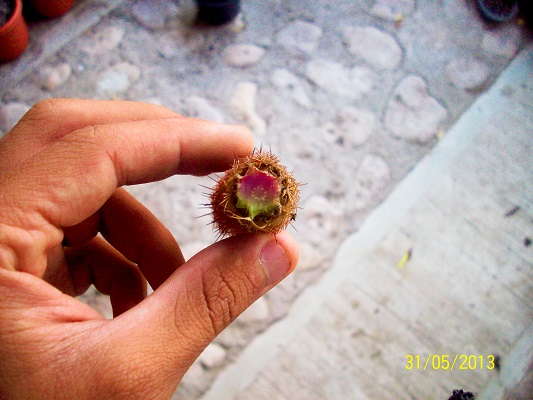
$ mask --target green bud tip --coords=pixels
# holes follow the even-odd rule
[[[252,219],[261,214],[270,213],[278,208],[280,204],[280,187],[278,179],[266,172],[259,170],[253,164],[239,181],[236,194],[237,198],[236,208],[246,209],[248,213],[248,217]]]

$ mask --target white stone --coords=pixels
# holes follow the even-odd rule
[[[374,75],[372,71],[365,67],[356,67],[352,69],[346,68],[339,63],[323,60],[312,60],[307,64],[305,73],[310,80],[323,89],[332,93],[355,100],[359,99],[364,95],[370,92],[374,85]]]
[[[183,377],[181,382],[184,384],[193,386],[200,387],[204,384],[206,372],[199,361],[195,361],[187,371]]]
[[[309,134],[309,130],[304,127],[297,127],[295,128],[288,128],[283,131],[283,135],[280,138],[280,143],[288,153],[292,159],[296,159],[310,161],[319,161],[323,154],[322,144],[319,137]],[[299,116],[299,118],[305,119],[305,116]]]
[[[200,30],[191,29],[190,27],[182,23],[178,23],[174,29],[170,31],[163,31],[157,38],[155,45],[159,53],[169,60],[181,54],[193,52],[203,48],[206,40],[206,36],[204,32]]]
[[[391,131],[394,136],[415,142],[424,143],[430,140],[437,132],[440,124],[444,121],[447,116],[447,111],[440,103],[429,95],[425,81],[418,76],[410,75],[402,80],[393,92],[386,111],[385,118],[385,125]]]
[[[377,0],[374,5],[371,9],[370,12],[377,17],[392,21],[398,20],[398,18],[402,18],[403,16],[411,14],[413,12],[415,5],[415,0]]]
[[[482,42],[482,48],[487,53],[508,58],[512,58],[517,53],[520,43],[520,28],[514,24],[505,24],[495,29],[485,31]]]
[[[224,62],[228,65],[238,67],[247,67],[252,65],[258,62],[263,56],[266,51],[262,48],[254,45],[246,44],[236,44],[228,47],[224,50],[223,55]]]
[[[261,297],[257,300],[237,318],[237,322],[238,321],[245,324],[256,322],[264,321],[268,319],[270,315],[270,311],[269,306],[267,300],[263,297]]]
[[[65,63],[62,63],[55,66],[50,66],[44,67],[41,73],[42,81],[42,87],[46,90],[51,91],[60,86],[68,80],[71,75],[72,70],[69,64]]]
[[[343,214],[341,209],[335,204],[323,196],[314,195],[305,201],[302,207],[303,218],[302,219],[309,227],[310,231],[319,232],[323,232],[324,235],[335,236],[339,233],[339,229],[342,224],[342,220]]]
[[[210,343],[204,350],[199,357],[198,360],[201,364],[207,368],[212,368],[217,367],[223,364],[226,357],[227,351],[221,346],[215,343]]]
[[[309,108],[312,103],[308,91],[304,86],[300,78],[299,78],[287,69],[276,69],[273,73],[271,79],[274,86],[279,89],[286,91],[291,98],[299,105],[305,108]]]
[[[266,133],[266,122],[260,117],[255,108],[255,101],[258,88],[257,84],[247,81],[239,82],[235,87],[230,102],[230,106],[233,113],[244,121],[249,128],[251,129],[253,133],[261,136]]]
[[[132,14],[142,26],[148,29],[160,29],[164,27],[167,19],[167,17],[175,16],[177,13],[177,8],[175,4],[168,0],[137,0],[132,9]]]
[[[290,50],[296,50],[311,54],[316,50],[319,41],[322,35],[322,30],[318,26],[308,22],[297,20],[290,24],[278,33],[277,38],[277,42],[287,49]]]
[[[187,107],[187,115],[191,117],[196,118],[207,120],[219,123],[224,123],[224,117],[221,111],[212,106],[207,100],[201,97],[195,96],[189,96],[185,101]]]
[[[271,80],[274,85],[278,88],[282,88],[283,89],[295,86],[299,83],[299,78],[287,69],[275,69],[272,75]]]
[[[233,348],[238,347],[242,348],[246,346],[249,341],[246,335],[246,331],[243,327],[238,324],[231,324],[221,332],[217,338],[217,342],[222,344],[225,348]]]
[[[402,50],[394,37],[378,29],[370,27],[349,27],[344,30],[344,36],[350,53],[362,59],[374,67],[381,69],[393,69],[398,66],[402,58]]]
[[[446,67],[446,74],[450,82],[457,87],[463,89],[471,90],[479,88],[486,82],[489,75],[490,69],[485,63],[479,61],[461,58],[451,61]]]
[[[351,190],[348,197],[351,206],[358,210],[367,207],[376,194],[383,188],[385,187],[390,180],[390,170],[385,160],[378,156],[370,154],[365,156],[355,174]]]
[[[90,43],[83,47],[83,51],[89,54],[93,54],[93,55],[105,53],[117,48],[122,41],[125,33],[123,29],[117,26],[110,26],[106,27],[92,35],[90,39]]]
[[[230,32],[234,34],[238,34],[242,32],[247,26],[247,22],[244,13],[241,12],[235,17],[233,21],[232,21],[226,25],[226,29]]]
[[[337,118],[336,123],[327,124],[327,128],[331,140],[337,143],[343,143],[344,145],[359,146],[363,144],[375,131],[377,124],[377,118],[375,114],[369,111],[363,110],[350,106],[348,106],[340,111]]]
[[[11,130],[16,124],[30,108],[29,106],[23,103],[12,102],[5,104],[0,104],[0,129],[4,134]]]
[[[100,95],[105,96],[113,96],[125,91],[135,82],[140,78],[141,73],[139,68],[132,64],[124,62],[113,66],[99,75],[97,83],[97,90]]]
[[[306,242],[304,242],[299,244],[300,257],[297,266],[296,271],[303,271],[313,269],[317,267],[322,263],[323,259],[322,255],[318,248]]]

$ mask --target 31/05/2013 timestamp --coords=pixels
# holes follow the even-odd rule
[[[452,355],[446,354],[429,354],[425,357],[418,355],[413,355],[409,354],[405,356],[406,360],[405,367],[408,370],[455,370],[479,370],[486,369],[490,370],[497,369],[499,364],[497,356],[491,354],[487,355],[459,354]]]

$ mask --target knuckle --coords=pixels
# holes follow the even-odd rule
[[[122,178],[121,174],[126,170],[122,162],[122,158],[120,154],[121,149],[127,148],[127,144],[114,129],[113,125],[89,125],[75,132],[75,134],[69,136],[70,140],[78,142],[76,146],[83,150],[88,155],[89,159],[88,163],[99,169],[104,169],[107,173],[111,173],[116,175],[117,182],[120,182]]]
[[[31,120],[36,121],[48,120],[50,118],[55,118],[60,110],[65,107],[67,100],[54,98],[50,98],[48,99],[42,100],[37,103],[28,111],[24,117],[25,121]]]
[[[46,142],[50,143],[60,138],[66,133],[61,129],[56,128],[68,126],[70,123],[71,117],[69,109],[72,99],[58,99],[50,98],[38,102],[23,116],[19,122],[20,128],[27,130],[31,132],[35,130],[47,132]]]
[[[74,132],[74,133],[62,139],[69,144],[64,149],[69,153],[64,155],[64,157],[73,158],[78,161],[77,163],[80,167],[80,174],[86,174],[86,168],[90,168],[93,172],[98,171],[106,175],[113,171],[118,172],[120,169],[120,158],[114,148],[108,145],[106,138],[106,132],[104,127],[99,125],[89,125]]]

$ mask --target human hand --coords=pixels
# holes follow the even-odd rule
[[[251,153],[252,137],[245,128],[218,124],[181,117],[161,107],[141,103],[70,100],[48,100],[35,105],[0,142],[0,398],[33,399],[37,398],[72,399],[96,398],[115,399],[169,398],[187,370],[204,348],[248,306],[292,271],[299,255],[294,241],[286,232],[273,236],[256,234],[225,239],[210,246],[185,263],[178,245],[168,229],[120,186],[164,179],[174,174],[200,175],[227,169],[235,157]],[[115,319],[107,320],[94,310],[73,297],[84,292],[91,284],[110,296]],[[146,298],[146,280],[156,291]]]

